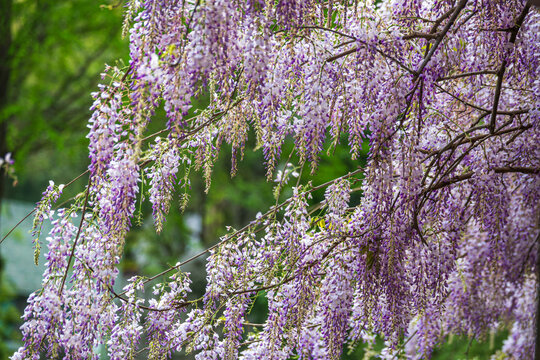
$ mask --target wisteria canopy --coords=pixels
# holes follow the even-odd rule
[[[129,36],[130,58],[127,67],[107,67],[93,104],[88,136],[90,161],[87,187],[68,208],[50,210],[64,188],[51,183],[37,207],[34,228],[36,251],[42,221],[53,221],[42,252],[47,260],[41,288],[29,296],[22,328],[24,344],[11,359],[99,359],[101,347],[113,359],[131,359],[140,355],[162,360],[179,351],[194,352],[196,359],[340,359],[344,346],[360,343],[372,344],[378,335],[385,340],[382,358],[426,358],[450,333],[483,339],[491,331],[509,330],[497,359],[530,359],[534,358],[540,203],[540,10],[529,0],[392,0],[386,1],[242,0],[131,0],[126,7],[125,34]],[[160,232],[172,202],[187,198],[190,189],[187,172],[200,169],[209,187],[212,167],[222,146],[232,148],[232,175],[246,150],[247,136],[253,137],[264,157],[269,180],[277,178],[277,205],[265,210],[242,229],[232,231],[206,252],[207,289],[202,298],[190,295],[190,276],[180,263],[150,278],[134,276],[122,291],[114,287],[126,239],[141,192],[151,202],[156,231]],[[347,146],[354,161],[369,144],[368,161],[328,183],[317,184],[289,181],[291,197],[278,196],[298,166],[316,172],[320,154],[337,146]],[[263,324],[249,323],[249,311],[260,296],[266,298],[269,312]],[[291,140],[299,163],[280,170],[282,143]],[[160,132],[149,134],[148,126],[157,110],[167,115]],[[195,112],[190,109],[194,100],[210,94],[209,107]],[[325,201],[314,204],[311,193],[325,188]],[[352,191],[362,195],[358,204],[349,204]],[[140,295],[145,286],[154,297],[149,301]]]

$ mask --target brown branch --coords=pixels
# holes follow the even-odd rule
[[[455,11],[453,13],[448,22],[440,33],[437,39],[433,45],[427,56],[426,56],[421,64],[415,72],[415,76],[419,76],[422,72],[439,46],[452,25],[453,25],[462,9],[464,8],[467,3],[467,0],[461,0],[456,7]]]
[[[488,134],[478,135],[470,137],[464,138],[468,133],[474,130],[484,129],[488,126],[485,125],[483,126],[478,126],[465,131],[457,136],[453,139],[446,145],[442,148],[438,150],[427,152],[428,156],[422,161],[424,161],[435,155],[440,155],[444,152],[451,149],[454,150],[459,146],[468,143],[472,143],[477,141],[486,139],[490,137],[503,135],[511,132],[518,131],[512,138],[512,142],[518,136],[524,132],[532,127],[532,125],[526,125],[518,126],[506,129],[501,128],[493,134]],[[503,125],[506,125],[510,122],[508,122]]]
[[[424,33],[413,31],[413,32],[404,36],[403,37],[404,40],[409,40],[417,38],[421,38],[425,39],[430,40],[438,38],[440,34],[438,33]]]
[[[486,139],[493,136],[498,136],[506,134],[511,132],[518,131],[518,134],[522,133],[522,132],[527,130],[533,126],[531,125],[525,125],[523,126],[519,126],[506,129],[503,129],[492,134],[477,135],[477,136],[462,139],[459,143],[455,144],[456,147],[463,144],[471,142],[471,143],[480,140]]]
[[[454,138],[448,142],[445,146],[437,150],[431,150],[433,151],[426,150],[422,150],[421,152],[428,155],[421,161],[423,162],[427,160],[431,157],[435,155],[442,155],[445,151],[450,150],[455,150],[457,147],[456,142],[462,139],[470,133],[478,130],[485,129],[488,125],[481,125],[477,126],[474,126],[464,131],[459,134]],[[481,116],[481,118],[487,116],[487,113]]]
[[[507,63],[506,58],[502,63],[500,68],[497,74],[497,83],[493,103],[491,114],[490,123],[490,132],[495,132],[497,112],[501,94],[502,90],[502,86],[504,75],[506,69]],[[517,34],[525,18],[529,11],[531,6],[531,2],[529,0],[518,17],[513,28],[512,27],[509,43],[514,45],[517,37]]]
[[[379,54],[395,63],[400,67],[411,74],[415,74],[415,72],[400,61],[392,56],[387,54],[371,44],[366,43],[366,42],[356,38],[356,42],[363,44],[367,48],[372,48]],[[327,63],[331,62],[345,56],[349,55],[358,51],[359,47],[358,46],[332,56],[326,59]]]
[[[436,29],[439,25],[453,13],[455,9],[455,7],[451,7],[446,13],[445,12],[442,16],[432,22],[435,24],[432,29]]]
[[[452,152],[460,145],[469,142],[473,144],[461,154],[444,173],[439,179],[443,179],[447,177],[460,163],[463,158],[473,149],[485,141],[495,136],[498,136],[515,131],[519,131],[533,127],[530,125],[522,126],[506,129],[502,129],[510,122],[506,122],[495,134],[486,134],[468,138],[463,140],[458,144],[451,147]],[[437,172],[437,173],[428,187],[428,190],[437,185],[435,182],[438,177],[442,171],[442,166]],[[422,185],[423,184],[427,175],[426,172],[422,181]],[[435,160],[435,157],[430,164],[429,170]],[[448,162],[448,158],[447,160],[443,166]],[[425,200],[425,197],[422,201],[422,204]],[[439,157],[443,153],[439,153]],[[478,142],[475,144],[473,143]]]
[[[331,62],[340,58],[356,52],[357,52],[359,48],[357,47],[353,47],[355,48],[352,48],[343,52],[337,54],[326,59],[326,62]]]
[[[77,245],[80,235],[82,228],[87,207],[89,198],[91,182],[91,177],[90,175],[88,182],[87,188],[87,192],[83,206],[82,212],[81,219],[78,229],[71,251],[66,268],[64,273],[59,291],[59,297],[62,294],[65,283],[69,269],[71,265],[71,262],[74,256],[75,249]]]
[[[497,70],[479,70],[481,71],[476,71],[451,75],[445,77],[441,77],[436,80],[437,82],[461,78],[464,77],[469,77],[478,75],[491,74],[497,74]]]
[[[460,175],[456,176],[447,180],[441,181],[427,189],[421,192],[422,195],[448,186],[471,178],[475,173],[471,171]],[[517,166],[509,166],[505,167],[495,167],[491,169],[496,173],[504,174],[505,173],[516,173],[531,174],[536,175],[540,174],[540,168],[533,168]]]
[[[36,211],[36,208],[35,208],[31,211],[24,217],[13,227],[10,230],[5,236],[1,239],[0,244],[25,220],[30,216]]]
[[[107,288],[111,294],[113,294],[114,298],[117,298],[129,304],[134,305],[141,309],[149,311],[159,312],[163,312],[167,311],[180,309],[188,306],[194,303],[201,301],[201,299],[198,299],[189,301],[185,301],[173,303],[171,307],[163,308],[162,309],[154,308],[140,304],[138,304],[131,302],[127,299],[122,296],[125,293],[117,294],[109,285]]]
[[[496,167],[492,169],[497,173],[514,173],[533,174],[539,174],[540,172],[540,168],[533,168],[518,166],[509,166],[505,167]]]
[[[313,25],[308,25],[310,26],[301,26],[300,29],[313,29],[326,31],[334,33],[341,36],[346,37],[350,39],[356,40],[357,39],[353,36],[331,28]],[[276,34],[285,31],[284,29],[274,32],[274,34]]]
[[[495,136],[499,136],[503,134],[522,129],[522,127],[513,128],[507,129],[503,129],[509,122],[508,122],[502,126],[497,133],[493,134],[487,134],[478,136],[474,138],[469,138],[464,141],[473,144],[463,152],[448,168],[441,176],[439,176],[442,171],[442,167],[438,170],[436,175],[428,187],[428,190],[435,186],[441,182],[441,180],[447,178],[452,171],[459,165],[464,157],[472,150],[487,140]],[[425,196],[420,203],[423,204],[426,200]],[[437,184],[436,183],[437,177],[439,179]],[[532,127],[529,124],[528,127]],[[452,153],[454,150],[452,148]],[[422,207],[422,205],[419,206]]]
[[[465,105],[486,113],[491,113],[492,111],[474,104],[470,103],[466,101],[454,94],[445,89],[436,83],[435,86],[445,93],[449,95],[460,102]],[[523,114],[527,113],[531,110],[529,109],[515,109],[517,110],[506,111],[496,110],[496,114],[501,115],[508,115],[510,116]]]
[[[239,234],[245,231],[256,223],[252,222],[240,229],[227,236],[223,240],[216,244],[207,248],[178,264],[162,271],[146,279],[142,284],[145,284],[155,279],[181,267],[188,263],[193,261],[233,239]],[[360,173],[365,169],[359,168],[356,170],[348,173],[340,177],[311,188],[304,193],[310,193],[328,186],[334,182],[351,177]],[[277,210],[288,204],[293,199],[289,198],[276,207],[274,206],[259,218],[257,221],[258,222],[272,214]],[[127,293],[123,292],[120,295]]]
[[[299,275],[291,275],[277,284],[273,284],[256,288],[240,290],[232,292],[231,295],[236,295],[253,292],[258,292],[278,287],[287,283],[295,279]],[[323,260],[340,244],[346,239],[342,237],[341,241],[337,241],[329,248],[323,253],[320,259],[313,260],[305,266],[302,270],[306,270],[312,267],[319,262]]]
[[[0,241],[0,245],[19,225],[36,211],[35,207],[32,211],[31,211],[14,226],[9,231]],[[72,184],[77,180],[88,173],[89,171],[90,170],[86,170],[86,171],[82,173],[75,178],[71,180],[71,181],[64,185],[64,189]]]

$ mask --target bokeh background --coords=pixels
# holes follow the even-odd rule
[[[96,90],[105,64],[122,66],[129,62],[127,40],[121,37],[124,3],[120,0],[81,0],[73,1],[29,0],[1,0],[0,5],[0,158],[11,152],[14,174],[0,173],[0,234],[2,238],[32,209],[51,179],[58,184],[68,182],[86,170],[88,164],[86,126],[92,101],[89,93]],[[151,276],[215,243],[227,231],[227,227],[240,228],[275,203],[273,191],[275,184],[266,180],[262,152],[255,150],[255,143],[248,143],[246,154],[234,179],[230,175],[230,153],[225,148],[215,165],[211,187],[207,193],[200,174],[191,174],[191,191],[189,205],[182,214],[179,210],[179,199],[175,200],[163,232],[155,234],[149,204],[143,204],[128,239],[118,287],[131,275]],[[21,223],[0,246],[0,359],[7,359],[22,342],[18,329],[28,295],[39,288],[44,260],[42,253],[38,267],[33,264],[33,251],[29,231],[32,221],[31,217]],[[434,354],[433,359],[487,359],[500,348],[505,333],[497,333],[481,342],[452,338]],[[301,172],[301,181],[317,185],[355,169],[366,160],[352,161],[347,153],[345,137],[339,146],[324,154],[315,174],[309,174],[309,169]],[[205,285],[204,257],[188,265],[184,270],[192,273],[194,293],[203,293]],[[344,350],[343,359],[375,359],[375,354],[360,346]],[[84,188],[86,178],[82,178],[66,189],[59,202],[67,201]],[[264,301],[258,301],[252,315],[253,319],[263,321],[265,314]],[[277,167],[283,169],[293,148],[290,141],[284,148],[284,161]],[[151,128],[160,129],[166,120],[158,113]],[[314,194],[313,204],[322,201],[323,190]],[[378,338],[375,350],[382,348],[383,341]],[[288,161],[296,165],[298,160],[293,154]],[[203,97],[196,106],[203,107],[207,101]],[[46,235],[42,235],[41,242],[44,250]],[[177,359],[191,358],[180,354]],[[283,198],[291,191],[284,189]],[[352,203],[358,203],[358,198],[353,198]],[[363,155],[369,151],[366,144]]]

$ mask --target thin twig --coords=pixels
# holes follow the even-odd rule
[[[373,45],[359,39],[356,39],[356,42],[359,42],[367,48],[372,48],[376,52],[382,56],[390,60],[406,71],[412,74],[416,74],[413,70],[409,68],[402,62],[398,60],[394,57],[382,51]],[[358,51],[360,47],[354,47],[350,49],[332,56],[326,59],[326,62],[331,62],[345,56],[349,55]]]
[[[462,99],[456,95],[443,88],[443,87],[437,84],[434,84],[435,86],[445,93],[449,95],[460,102],[465,105],[473,108],[477,110],[490,114],[492,111],[474,104],[473,104]],[[522,114],[527,113],[531,110],[527,108],[528,109],[519,109],[508,111],[506,111],[496,110],[496,114],[501,115],[509,115],[509,116]]]
[[[62,294],[65,283],[72,260],[74,256],[75,250],[79,239],[83,224],[88,203],[89,196],[90,192],[91,181],[91,177],[90,175],[88,182],[87,188],[87,192],[84,203],[82,211],[81,220],[78,229],[71,251],[66,268],[64,273],[59,291],[59,297]]]
[[[159,277],[164,275],[185,265],[190,262],[191,262],[215,249],[234,238],[239,234],[245,231],[271,214],[278,209],[279,209],[288,204],[293,199],[289,198],[276,207],[274,206],[259,218],[256,222],[252,222],[246,225],[242,228],[225,237],[222,241],[192,256],[186,260],[146,279],[143,283],[144,284],[154,280]],[[359,168],[340,177],[314,187],[306,191],[307,194],[328,186],[334,182],[351,177],[364,171],[364,168]],[[123,295],[127,292],[123,292],[119,295]]]
[[[30,216],[36,211],[36,208],[35,208],[31,211],[24,217],[13,227],[10,230],[0,241],[0,244],[25,220]],[[83,176],[87,174],[90,170],[86,170],[86,171],[82,173],[75,178],[71,180],[71,181],[64,185],[64,188],[68,187]]]
[[[422,195],[429,192],[437,190],[455,183],[463,181],[471,178],[475,173],[471,171],[466,173],[465,173],[443,181],[440,181],[422,192]],[[513,167],[509,166],[507,167],[496,167],[491,169],[496,173],[519,173],[536,175],[540,173],[540,168],[532,168],[517,166]]]
[[[445,77],[441,77],[436,80],[437,82],[441,81],[445,81],[465,77],[469,77],[478,75],[482,75],[493,74],[491,75],[497,74],[498,70],[481,70],[479,71],[475,71],[446,76]]]
[[[417,77],[420,75],[441,43],[449,29],[454,23],[462,9],[464,8],[467,3],[467,0],[461,0],[456,7],[455,11],[453,13],[448,22],[440,33],[439,36],[431,48],[427,56],[426,56],[421,64],[415,72]]]
[[[0,242],[0,244],[25,220],[33,214],[36,210],[36,208],[35,208],[31,211],[24,217],[13,227],[11,229],[2,239]]]
[[[506,58],[502,63],[500,68],[497,74],[497,81],[490,121],[490,131],[492,134],[495,130],[497,113],[499,103],[502,90],[502,86],[504,75],[506,69],[507,63]],[[509,43],[514,45],[517,37],[517,34],[526,16],[530,9],[531,5],[531,1],[528,1],[515,23],[515,26],[512,28]]]
[[[413,31],[413,32],[404,36],[403,37],[404,40],[408,40],[417,38],[421,38],[425,39],[430,40],[438,38],[440,34],[436,33],[424,33]]]

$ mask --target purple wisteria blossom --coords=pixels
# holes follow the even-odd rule
[[[34,226],[37,237],[43,220],[52,219],[42,287],[29,297],[22,328],[24,344],[11,359],[63,358],[68,359],[98,359],[100,346],[114,359],[132,359],[140,352],[153,359],[168,359],[176,352],[195,353],[195,359],[340,359],[345,346],[363,342],[371,349],[377,335],[383,338],[386,346],[378,355],[382,358],[424,359],[451,334],[480,339],[503,328],[510,332],[496,359],[534,359],[539,276],[540,152],[540,10],[529,0],[438,0],[338,1],[133,0],[127,5],[125,29],[130,41],[130,64],[124,69],[108,67],[103,77],[111,83],[98,86],[89,123],[89,184],[70,208],[50,211],[63,189],[51,184],[38,204]],[[206,251],[206,293],[199,299],[190,294],[190,276],[179,263],[165,270],[161,281],[150,292],[150,279],[135,277],[119,295],[113,288],[138,199],[151,201],[157,231],[161,230],[179,184],[187,200],[189,171],[200,169],[209,189],[212,169],[223,145],[232,147],[232,175],[236,172],[251,135],[264,156],[268,179],[276,179],[276,204],[240,230],[232,230]],[[321,152],[331,153],[336,146],[347,146],[358,166],[325,184],[307,183],[286,184],[289,176],[304,167],[316,173]],[[282,166],[282,147],[292,141],[298,164]],[[251,309],[259,302],[267,305],[267,315],[263,323],[251,323]],[[194,110],[192,104],[203,95],[210,99],[207,108]],[[324,191],[323,203],[314,203],[313,192]],[[150,121],[162,126],[158,133],[148,133]],[[153,297],[144,303],[140,294],[145,288]],[[154,115],[160,108],[166,119]]]

